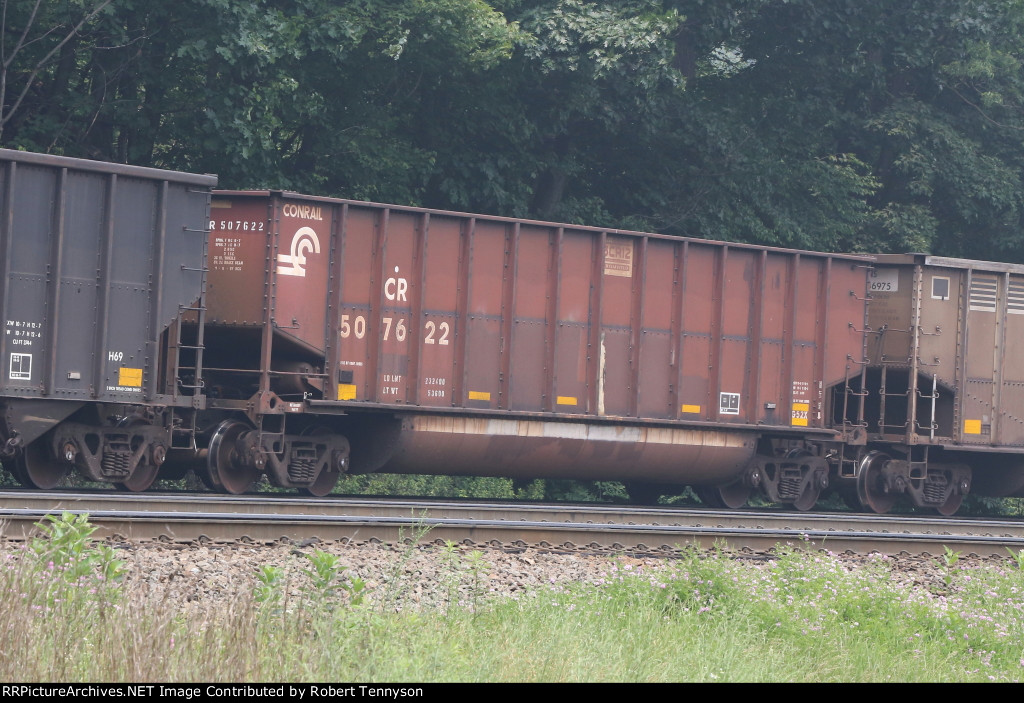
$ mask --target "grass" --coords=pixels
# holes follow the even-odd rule
[[[744,560],[725,552],[692,552],[651,569],[615,562],[590,583],[552,584],[511,597],[493,598],[487,587],[490,566],[485,553],[442,549],[442,596],[433,607],[415,607],[399,583],[414,547],[396,558],[390,575],[371,587],[326,550],[293,555],[295,569],[261,568],[249,593],[218,607],[183,607],[183,603],[127,597],[131,574],[110,548],[89,541],[90,525],[67,516],[50,520],[43,538],[6,551],[0,576],[0,677],[7,681],[247,682],[304,681],[842,681],[1018,681],[1024,674],[1024,554],[1011,554],[1003,563],[971,568],[951,550],[934,561],[935,578],[909,580],[885,557],[870,558],[857,568],[829,553],[780,547],[770,560]]]

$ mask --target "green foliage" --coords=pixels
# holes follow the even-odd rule
[[[1024,2],[855,0],[631,0],[613,3],[576,0],[397,0],[390,2],[191,0],[171,5],[155,0],[60,0],[33,14],[34,0],[6,2],[6,92],[0,96],[0,131],[4,145],[218,174],[224,187],[288,188],[380,201],[580,222],[828,251],[909,251],[1024,262],[1024,78]]]
[[[37,526],[44,536],[35,538],[29,544],[29,549],[41,567],[52,571],[68,583],[75,583],[88,578],[94,578],[101,582],[113,583],[124,577],[124,561],[118,558],[114,550],[107,545],[91,542],[91,536],[98,528],[90,523],[87,514],[75,515],[66,511],[59,516],[48,515]]]
[[[445,566],[444,581],[444,611],[447,616],[454,616],[460,608],[465,608],[476,616],[485,596],[483,590],[483,580],[489,565],[484,558],[484,552],[474,549],[464,556],[460,552],[458,546],[447,540],[442,548],[442,559]]]
[[[369,474],[365,475],[346,475],[336,489],[337,493],[351,495],[385,495],[491,499],[495,500],[512,499],[539,500],[545,497],[545,481],[518,482],[507,478],[388,474]]]
[[[956,573],[955,568],[960,559],[960,553],[944,545],[944,552],[940,557],[940,568],[945,582],[948,587],[952,586]]]
[[[541,482],[543,486],[543,499],[549,501],[588,502],[627,502],[629,498],[623,485],[619,482],[595,481],[557,480],[552,479]]]
[[[257,603],[270,609],[275,612],[280,612],[280,604],[283,597],[282,590],[285,586],[285,576],[283,568],[270,565],[261,565],[256,573],[257,584],[254,590],[254,597]]]
[[[340,556],[321,550],[317,550],[306,555],[310,562],[311,568],[304,571],[310,579],[311,586],[306,595],[318,604],[332,603],[336,593],[340,591],[346,594],[348,604],[352,606],[361,605],[366,584],[363,579],[356,577],[344,579],[344,571],[348,568],[340,563]]]
[[[1007,550],[1011,557],[1014,561],[1016,566],[1019,571],[1024,571],[1024,549],[1015,552],[1007,547]]]
[[[628,0],[620,2],[569,0],[395,0],[384,3],[319,0],[185,0],[177,4],[148,0],[64,0],[42,4],[33,16],[34,0],[6,2],[5,91],[0,97],[0,136],[6,146],[219,174],[228,188],[284,188],[341,196],[830,251],[907,251],[1024,262],[1024,2],[977,0],[725,0]]]
[[[291,603],[281,567],[262,567],[257,586],[270,586],[280,607],[271,611],[259,594],[253,603],[235,593],[222,594],[224,607],[137,595],[113,606],[87,590],[67,588],[58,599],[41,599],[40,572],[31,551],[7,553],[0,576],[0,676],[21,681],[213,681],[340,680],[491,681],[1020,681],[1024,626],[1020,605],[1021,569],[992,562],[980,567],[957,562],[956,576],[948,585],[925,569],[903,574],[888,558],[874,555],[856,566],[831,554],[782,546],[768,560],[733,554],[724,549],[687,551],[678,561],[621,558],[578,581],[560,581],[498,598],[484,593],[485,554],[448,549],[450,574],[462,602],[427,603],[407,593],[397,601],[386,600],[389,573],[367,586],[361,607],[315,607],[306,596]],[[309,567],[303,582],[330,589],[342,572],[337,559],[292,553],[292,566]],[[406,578],[417,579],[416,567],[400,556],[396,567]],[[145,583],[145,573],[130,576]]]

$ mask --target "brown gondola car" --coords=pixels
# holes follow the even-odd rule
[[[739,506],[756,486],[773,499],[808,509],[828,482],[828,455],[841,453],[830,397],[861,371],[867,260],[859,258],[268,192],[216,192],[212,202],[205,346],[208,407],[226,415],[212,430],[208,462],[213,483],[234,492],[246,490],[262,470],[278,483],[325,493],[342,470],[624,480],[634,492],[655,492],[665,485],[693,484],[711,502]]]

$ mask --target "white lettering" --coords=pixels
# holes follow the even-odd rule
[[[387,300],[407,302],[407,296],[408,284],[407,279],[391,277],[386,280],[384,290]]]
[[[282,212],[285,217],[322,221],[322,208],[318,206],[302,205],[291,203],[287,203],[282,207]]]

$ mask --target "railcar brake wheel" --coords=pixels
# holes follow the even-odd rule
[[[733,509],[743,507],[747,502],[753,489],[746,481],[741,478],[731,483],[715,486],[706,486],[696,487],[696,493],[703,503],[709,507]]]
[[[16,469],[13,473],[26,486],[44,490],[55,488],[70,471],[70,464],[54,456],[50,450],[49,443],[44,436],[27,445],[15,460]]]
[[[244,463],[236,450],[236,442],[240,436],[251,429],[246,424],[233,420],[224,420],[216,429],[210,443],[207,458],[207,477],[213,490],[220,490],[233,494],[241,494],[249,490],[259,477],[259,470]]]
[[[895,504],[898,498],[898,494],[888,490],[882,470],[886,462],[890,460],[889,456],[881,452],[871,451],[865,455],[861,461],[861,465],[857,480],[857,487],[858,497],[863,508],[879,514],[888,512]]]

